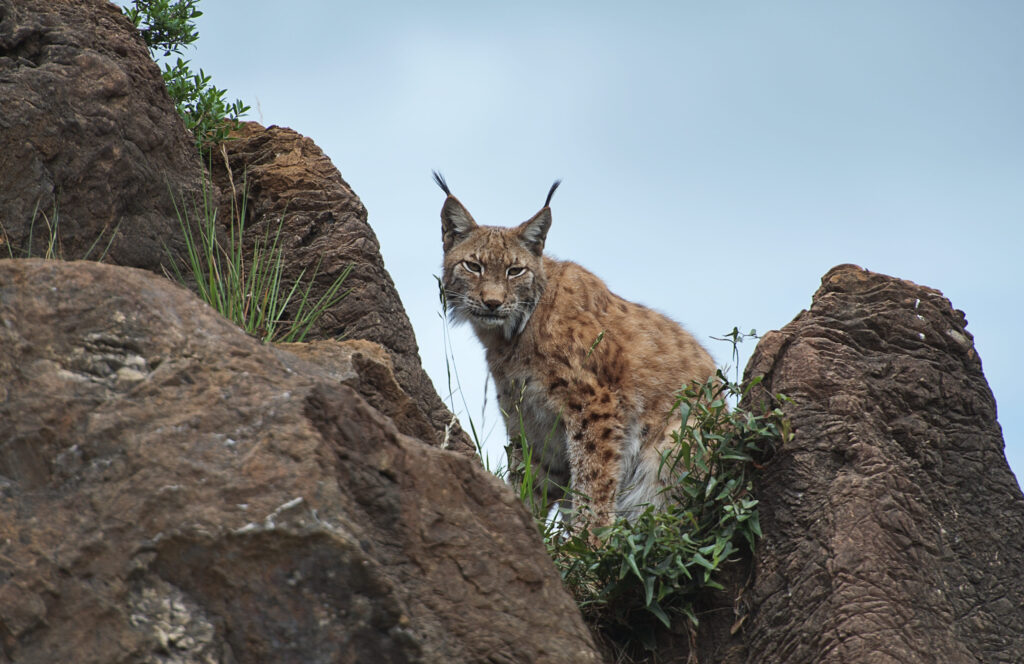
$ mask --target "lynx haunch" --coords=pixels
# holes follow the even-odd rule
[[[652,310],[611,293],[601,279],[576,264],[542,255],[551,220],[550,200],[559,182],[552,185],[543,209],[515,228],[480,226],[451,192],[442,176],[435,172],[434,179],[447,195],[441,214],[444,255],[443,286],[451,319],[470,323],[484,347],[512,445],[508,466],[514,482],[522,464],[521,432],[531,449],[535,494],[546,496],[549,503],[564,497],[566,487],[574,500],[586,503],[596,524],[606,524],[616,517],[635,518],[648,504],[663,505],[662,455],[672,446],[670,412],[678,390],[694,381],[703,382],[715,373],[715,364],[705,349],[677,323]]]

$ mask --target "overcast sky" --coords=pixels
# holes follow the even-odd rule
[[[618,294],[660,310],[686,325],[723,364],[730,361],[728,345],[709,339],[733,329],[777,330],[807,306],[824,273],[836,264],[851,263],[939,289],[965,314],[998,404],[1010,465],[1024,478],[1024,397],[1019,387],[1024,271],[1024,6],[1020,1],[700,2],[363,2],[205,1],[192,63],[253,108],[250,119],[293,128],[318,143],[365,203],[385,260],[415,328],[423,362],[443,397],[449,392],[436,281],[442,257],[438,214],[444,197],[429,178],[436,167],[480,224],[513,225],[537,212],[554,178],[565,179],[555,198],[547,251],[593,270]],[[451,349],[463,389],[452,404],[466,426],[468,414],[487,438],[492,465],[499,461],[505,434],[493,407],[481,416],[486,371],[479,345],[468,328],[451,330]]]

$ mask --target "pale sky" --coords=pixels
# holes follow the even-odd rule
[[[438,169],[480,224],[519,224],[539,209],[554,178],[565,180],[555,196],[547,252],[587,266],[619,294],[662,311],[685,325],[723,364],[730,361],[728,345],[710,339],[733,329],[777,330],[808,306],[824,272],[846,262],[939,289],[965,314],[997,402],[1011,467],[1024,478],[1024,397],[1019,387],[1024,270],[1024,2],[1000,1],[722,2],[367,2],[210,0],[201,3],[200,38],[190,58],[220,86],[254,107],[248,119],[294,128],[323,148],[366,205],[385,260],[415,328],[423,362],[442,397],[449,393],[437,284],[441,260],[439,213],[444,197],[429,178]],[[448,404],[485,434],[492,466],[501,462],[504,432],[494,405],[482,412],[486,370],[479,345],[468,328],[451,329],[451,350],[463,389]]]

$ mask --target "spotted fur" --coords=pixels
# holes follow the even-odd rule
[[[598,523],[607,523],[616,516],[635,517],[648,504],[661,505],[661,460],[671,443],[669,416],[675,393],[692,381],[704,381],[716,371],[712,358],[688,332],[664,315],[613,294],[599,278],[576,264],[547,257],[542,252],[551,220],[550,200],[559,182],[554,183],[541,211],[513,229],[478,225],[463,205],[451,194],[442,176],[434,177],[447,195],[441,214],[444,255],[443,287],[452,321],[469,323],[484,346],[513,447],[508,466],[514,471],[522,461],[522,450],[515,447],[522,429],[533,452],[536,492],[556,501],[569,489],[568,498],[584,500]]]

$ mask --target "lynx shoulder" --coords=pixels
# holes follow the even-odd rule
[[[509,464],[513,478],[522,461],[522,450],[515,447],[523,432],[531,450],[535,492],[550,503],[563,497],[565,489],[586,501],[597,522],[606,523],[617,516],[634,517],[648,504],[661,504],[661,455],[672,445],[670,413],[677,392],[693,381],[703,382],[716,372],[710,354],[676,322],[646,307],[612,294],[601,279],[574,263],[544,256],[543,249],[552,220],[550,200],[559,183],[555,181],[541,210],[515,228],[478,225],[437,172],[434,179],[447,195],[441,214],[444,256],[443,283],[449,314],[454,321],[469,323],[482,343],[512,443]]]

